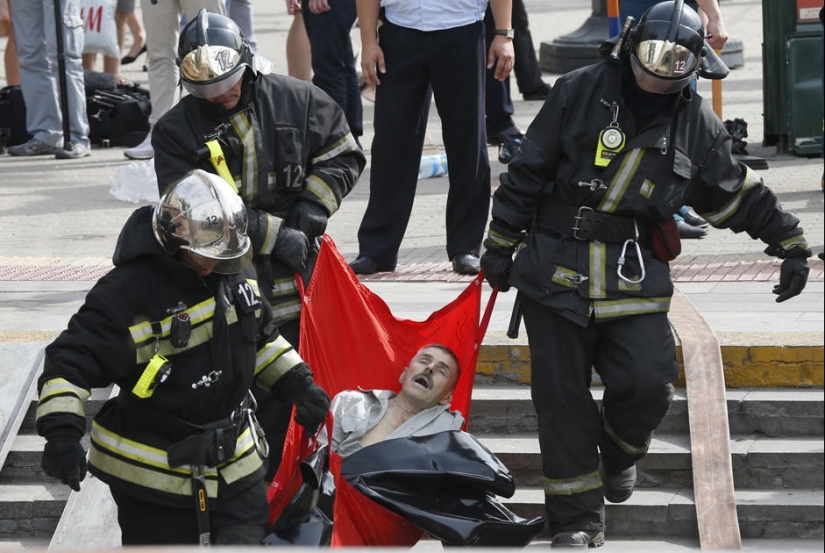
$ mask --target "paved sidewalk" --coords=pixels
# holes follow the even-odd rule
[[[61,162],[50,157],[26,158],[0,157],[0,297],[4,306],[0,315],[0,338],[14,341],[33,331],[49,334],[62,329],[96,279],[107,271],[120,227],[137,204],[117,200],[109,192],[118,169],[128,163],[120,148],[94,148],[91,158]],[[777,280],[779,263],[763,254],[764,243],[712,228],[704,239],[683,241],[683,253],[673,264],[674,281],[717,332],[768,332],[799,333],[822,344],[823,310],[823,263],[812,259],[811,281],[802,296],[776,305],[771,289]],[[761,3],[757,0],[726,0],[722,8],[731,35],[743,41],[745,64],[723,82],[723,118],[743,118],[748,122],[748,153],[766,158],[770,168],[759,172],[780,197],[785,207],[799,216],[815,251],[823,251],[823,195],[819,187],[823,161],[783,154],[761,146],[762,125]],[[444,207],[446,200],[447,178],[421,180],[412,216],[399,256],[398,272],[367,277],[363,281],[385,298],[399,317],[421,319],[456,296],[470,279],[451,274],[444,246]],[[535,46],[576,30],[591,13],[590,3],[579,0],[526,0]],[[330,222],[328,231],[347,260],[358,255],[356,233],[369,196],[369,164],[359,183]],[[277,71],[286,72],[284,44],[291,18],[279,3],[255,3],[256,32],[264,55],[271,57]],[[522,100],[512,80],[517,122],[525,130],[542,104]],[[514,294],[500,294],[490,330],[505,330]],[[125,67],[124,76],[146,86],[147,75],[139,62]],[[373,103],[364,100],[365,147],[372,141]],[[433,106],[428,133],[436,148],[442,147],[439,119]],[[494,176],[506,169],[496,161],[497,151],[490,147]],[[699,91],[710,99],[710,83],[702,81]],[[545,79],[552,83],[559,76],[545,73]],[[0,37],[0,51],[5,49],[6,39]]]

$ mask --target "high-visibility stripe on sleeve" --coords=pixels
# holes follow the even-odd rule
[[[306,190],[314,195],[325,207],[330,214],[334,214],[338,209],[339,206],[338,201],[334,193],[328,184],[321,178],[315,174],[311,174],[306,179]]]
[[[267,231],[260,252],[256,252],[262,255],[271,255],[272,252],[276,243],[278,234],[284,222],[283,218],[276,217],[270,214],[266,214],[267,222]]]
[[[89,390],[77,386],[62,378],[55,378],[47,381],[41,388],[36,413],[36,420],[44,416],[55,413],[70,413],[85,418],[84,404],[91,394]]]
[[[544,489],[545,495],[554,496],[567,496],[592,490],[601,486],[602,484],[598,471],[591,473],[567,479],[556,479],[544,478]]]
[[[318,151],[312,159],[312,163],[315,164],[328,160],[345,153],[358,150],[358,145],[351,133],[349,133],[334,143]]]
[[[269,388],[287,372],[302,362],[301,358],[290,343],[280,335],[275,340],[267,344],[257,353],[255,373],[259,381],[264,387]]]
[[[762,181],[761,177],[749,167],[745,166],[746,172],[743,183],[739,191],[735,195],[721,210],[714,212],[703,213],[700,215],[713,225],[718,225],[724,221],[738,210],[745,195],[750,189],[760,184]]]

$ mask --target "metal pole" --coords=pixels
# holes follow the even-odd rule
[[[63,133],[63,146],[65,150],[71,150],[70,141],[71,137],[68,101],[68,94],[66,78],[66,69],[63,37],[62,12],[62,5],[65,0],[53,0],[54,6],[58,70],[58,74]]]
[[[619,0],[607,0],[607,11],[609,30],[609,36],[612,37],[618,36],[620,32],[620,21]]]

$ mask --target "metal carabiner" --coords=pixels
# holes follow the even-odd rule
[[[646,275],[644,263],[640,246],[638,242],[639,235],[637,223],[635,219],[633,220],[635,237],[624,241],[617,263],[617,276],[625,282],[632,285],[639,284],[643,281]],[[634,245],[636,253],[640,266],[641,274],[637,281],[623,275],[622,270],[626,260],[627,245],[632,243]]]
[[[266,439],[264,430],[260,425],[255,414],[258,406],[256,399],[250,390],[248,396],[251,405],[245,409],[248,422],[254,446],[259,455],[264,459],[268,458],[269,449],[269,445]]]

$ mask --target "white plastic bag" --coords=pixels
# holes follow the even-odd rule
[[[117,0],[81,0],[81,16],[84,28],[84,46],[83,53],[99,53],[111,57],[120,58],[120,51],[117,40],[117,33],[115,19],[115,13]]]
[[[132,162],[119,166],[115,176],[110,178],[111,183],[110,194],[119,200],[137,203],[143,201],[157,202],[159,198],[156,175],[154,169],[153,159]]]

